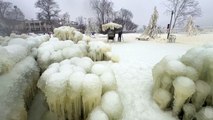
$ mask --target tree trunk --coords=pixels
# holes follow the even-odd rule
[[[175,17],[172,28],[172,30],[175,28],[177,20],[177,17]]]

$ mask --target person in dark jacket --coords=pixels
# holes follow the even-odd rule
[[[122,32],[122,31],[121,29],[118,33],[118,41],[121,42]]]

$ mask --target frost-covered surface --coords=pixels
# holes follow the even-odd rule
[[[2,74],[9,71],[9,70],[13,68],[15,64],[19,62],[29,55],[31,55],[35,57],[37,56],[37,47],[42,43],[45,41],[46,41],[50,38],[47,36],[39,36],[35,37],[32,37],[27,39],[17,38],[12,39],[8,41],[7,45],[3,46],[0,46],[0,74]]]
[[[30,45],[30,41],[32,46],[32,42],[35,44],[39,44],[40,46],[41,42],[47,41],[49,39],[48,35],[40,35],[32,34],[28,35],[24,34],[18,35],[13,33],[9,36],[5,36],[5,37],[0,36],[0,45],[3,46],[7,46],[9,41],[13,39],[17,39],[17,37],[20,41],[20,39],[25,41],[29,43]],[[36,47],[38,47],[37,45]]]
[[[164,56],[169,55],[181,56],[185,52],[193,46],[178,44],[172,44],[156,43],[155,41],[143,42],[133,40],[140,34],[124,34],[124,42],[119,44],[115,43],[111,43],[112,49],[112,54],[116,54],[120,57],[120,62],[115,64],[106,63],[105,65],[110,65],[115,77],[117,85],[117,91],[123,104],[123,111],[122,120],[139,120],[143,119],[150,120],[172,120],[177,118],[172,117],[171,112],[166,112],[162,111],[153,99],[151,95],[153,84],[153,80],[151,70],[154,65],[161,60]],[[43,105],[44,99],[39,95],[35,97],[35,101],[42,101],[38,103],[33,102],[33,106],[29,112],[34,114],[30,114],[30,118],[33,120],[40,117],[43,120],[57,120],[55,114],[47,110],[47,106]],[[178,36],[176,40],[181,42],[179,43],[196,44],[200,44],[206,41],[210,41],[212,34],[203,35],[203,34],[196,37],[187,37],[183,35]],[[100,76],[101,72],[106,70],[98,65],[93,68],[93,72],[99,74],[99,77],[103,76],[102,77],[107,89],[109,89],[108,85],[114,85],[113,79],[110,72]],[[104,120],[109,118],[106,112],[104,112],[101,106],[97,106],[90,114],[89,120],[95,120],[99,118]],[[80,80],[85,72],[79,72],[75,74],[74,73],[73,78],[78,78],[77,83],[75,79],[71,79],[69,83],[75,83],[77,84],[69,84],[76,86],[69,90],[76,90],[75,95],[79,95],[78,89],[80,84]],[[78,62],[80,58],[75,59],[71,61],[76,67],[82,65],[81,68],[88,73],[92,72],[90,62]],[[46,74],[46,79],[50,79],[48,74],[52,74],[57,71],[58,66],[56,63]],[[9,84],[7,83],[12,81],[2,81],[2,89],[6,89]],[[205,110],[205,112],[201,112],[211,117],[211,110]],[[68,72],[64,74],[69,74],[70,69],[64,65],[63,70]],[[55,79],[53,76],[51,79],[59,80],[65,76],[59,77],[56,74]],[[60,64],[65,64],[70,63],[70,61],[65,60]],[[194,108],[186,107],[185,110],[192,109]],[[96,41],[103,40],[98,37]],[[192,40],[194,39],[200,42],[197,43]],[[202,81],[198,86],[203,86]],[[109,88],[113,90],[116,86]],[[208,39],[201,39],[205,36]],[[32,66],[32,61],[28,63]],[[110,79],[110,81],[105,81],[106,79]],[[1,93],[6,90],[1,90],[0,93]],[[179,38],[185,38],[183,40]],[[2,116],[5,113],[1,113]],[[192,113],[188,113],[189,116]],[[102,91],[104,88],[102,86]],[[111,101],[116,101],[112,99]],[[57,86],[57,84],[53,84]],[[63,97],[63,93],[61,96]]]
[[[122,25],[116,23],[110,22],[111,23],[103,24],[102,26],[102,30],[105,31],[109,29],[113,30],[116,29],[122,28]]]
[[[67,59],[59,63],[54,63],[49,66],[45,72],[41,76],[37,85],[45,95],[45,97],[51,112],[53,112],[58,118],[63,120],[67,119],[71,120],[76,119],[74,120],[79,120],[82,118],[85,120],[88,116],[90,112],[98,106],[102,104],[102,95],[105,96],[103,102],[103,107],[101,106],[104,111],[103,114],[106,114],[110,118],[120,118],[122,113],[123,107],[119,96],[116,91],[117,89],[117,83],[113,72],[107,65],[99,63],[94,64],[94,62],[89,58],[85,57],[81,58],[75,57],[71,59]],[[106,106],[116,107],[117,104],[117,109],[113,110],[116,112],[113,115]]]
[[[39,47],[38,52],[38,62],[43,71],[44,70],[50,65],[50,64],[55,62],[59,62],[66,59],[70,59],[74,57],[84,57],[88,56],[89,57],[94,61],[112,60],[114,62],[118,62],[119,60],[118,56],[112,54],[111,51],[111,47],[107,44],[103,42],[99,41],[93,41],[88,43],[85,41],[80,41],[76,44],[75,44],[71,41],[67,40],[65,41],[61,41],[57,38],[50,38],[50,40],[46,42],[45,42]]]
[[[212,120],[213,118],[213,108],[209,106],[202,108],[196,115],[196,119],[199,120]]]
[[[168,100],[167,103],[163,103],[162,102],[163,99],[159,97],[155,99],[159,106],[165,106],[161,109],[170,108],[174,109],[173,110],[173,114],[178,116],[181,111],[184,104],[188,103],[192,103],[197,111],[198,111],[205,105],[213,106],[213,49],[213,45],[211,44],[207,44],[209,45],[204,45],[200,47],[193,48],[186,52],[181,58],[167,57],[166,57],[159,62],[153,69],[153,78],[155,83],[154,84],[153,91],[154,97],[156,93],[160,94],[158,90],[163,89],[171,94],[168,96],[174,96],[174,101],[171,100],[173,99]]]
[[[41,70],[45,70],[50,64],[55,62],[59,62],[63,60],[72,58],[73,57],[81,57],[86,56],[87,52],[86,47],[86,43],[75,44],[71,41],[67,40],[68,41],[59,41],[58,38],[50,38],[50,40],[41,44],[41,45],[38,50],[38,60],[39,66],[43,69]]]
[[[20,38],[25,39],[29,37],[27,34],[24,34],[18,35],[14,33],[11,33],[10,36],[12,38]]]
[[[76,43],[81,40],[82,40],[83,36],[83,34],[75,29],[75,28],[67,26],[61,26],[63,27],[55,28],[54,31],[54,36],[60,39],[61,40],[70,40]]]
[[[27,110],[30,106],[36,90],[36,84],[39,77],[39,69],[37,63],[34,59],[33,57],[26,57],[26,58],[16,64],[11,71],[0,76],[0,116],[1,120],[8,120],[12,119],[19,120],[27,120]]]
[[[124,108],[123,116],[122,120],[141,120],[145,119],[146,120],[173,120],[177,119],[172,116],[171,112],[166,112],[162,111],[154,101],[152,97],[151,92],[153,85],[153,80],[151,71],[153,66],[161,59],[166,55],[175,55],[179,56],[183,54],[187,50],[192,47],[187,45],[175,44],[164,44],[152,42],[135,41],[133,37],[136,36],[133,34],[124,34],[125,43],[117,44],[112,44],[112,53],[117,54],[120,58],[120,62],[111,66],[115,74],[118,86],[118,92],[121,97],[121,100],[123,104]]]
[[[8,39],[4,42],[3,46],[0,46],[0,81],[0,116],[1,120],[7,120],[11,119],[20,120],[27,120],[27,111],[30,107],[31,106],[31,102],[36,92],[37,87],[36,87],[40,74],[40,69],[34,57],[38,56],[34,53],[34,52],[41,43],[48,40],[49,38],[48,36],[44,35],[41,36],[27,37],[27,39],[17,38],[5,37],[3,37]],[[12,37],[16,37],[18,36],[14,36]]]
[[[0,45],[5,46],[3,45],[7,45],[8,42],[11,38],[7,36],[5,37],[0,36]]]
[[[107,44],[103,43],[105,42],[97,41],[91,41],[93,42],[89,42],[88,55],[88,56],[94,60],[95,61],[99,61],[104,60],[104,54],[106,54],[106,53],[111,51],[111,47]]]

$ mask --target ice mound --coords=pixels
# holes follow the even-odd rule
[[[193,48],[187,52],[180,58],[170,57],[166,57],[161,60],[157,65],[155,65],[152,71],[154,81],[154,85],[152,93],[154,99],[160,107],[160,108],[164,109],[173,108],[173,115],[180,115],[181,111],[184,111],[184,119],[193,118],[195,117],[193,110],[195,109],[197,113],[200,109],[202,111],[198,113],[198,118],[204,114],[201,109],[207,106],[213,106],[213,45],[204,45],[196,48]],[[171,99],[170,95],[173,96],[174,99]],[[202,119],[206,119],[205,117]]]
[[[36,87],[37,80],[39,79],[39,68],[37,64],[37,63],[33,57],[29,56],[24,59],[16,64],[11,70],[11,71],[7,73],[0,76],[0,112],[1,110],[0,116],[1,120],[9,120],[13,119],[18,120],[27,120],[27,109],[29,109],[32,100],[35,94],[37,88]]]
[[[118,94],[116,91],[117,89],[117,85],[115,76],[113,72],[109,66],[105,66],[100,63],[95,63],[89,58],[85,57],[81,58],[76,57],[64,60],[59,63],[53,63],[45,70],[41,76],[37,85],[45,95],[47,102],[51,112],[55,114],[58,118],[63,120],[67,119],[70,120],[95,119],[94,115],[98,118],[108,119],[114,119],[120,118],[122,113],[123,107]],[[109,107],[106,106],[112,106],[117,105],[116,109],[110,111]],[[99,117],[97,115],[97,113],[101,113]],[[100,71],[102,72],[98,72],[98,68]]]
[[[114,62],[118,62],[119,60],[118,56],[114,55],[111,52],[110,54],[111,48],[111,47],[103,42],[99,42],[95,41],[87,43],[88,42],[82,41],[78,41],[77,45],[76,43],[75,45],[72,41],[67,40],[63,41],[59,41],[59,39],[57,38],[51,38],[49,41],[45,42],[39,47],[37,51],[38,57],[38,61],[39,65],[42,69],[43,72],[50,64],[51,64],[55,62],[60,62],[66,59],[70,59],[76,57],[89,57],[94,61],[108,61],[110,60]]]
[[[55,28],[54,31],[54,36],[60,39],[61,40],[70,40],[76,43],[81,40],[82,40],[83,36],[84,35],[75,29],[75,28],[67,26],[61,26],[63,27]]]

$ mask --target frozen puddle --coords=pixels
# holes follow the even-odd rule
[[[122,101],[124,106],[123,120],[176,120],[171,114],[171,112],[166,112],[162,111],[152,99],[151,92],[153,84],[152,73],[152,67],[158,62],[166,55],[175,55],[179,56],[185,53],[191,47],[189,46],[177,44],[164,44],[149,42],[132,42],[134,43],[122,44],[117,44],[117,43],[113,45],[112,49],[115,54],[119,55],[120,59],[119,63],[113,65],[112,67],[115,73],[118,85],[118,90],[121,96]]]

